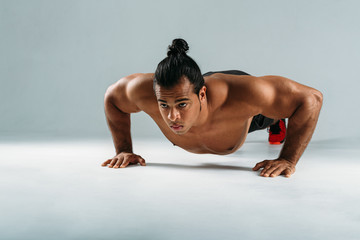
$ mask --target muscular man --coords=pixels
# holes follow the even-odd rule
[[[285,142],[278,158],[273,160],[267,160],[257,163],[253,169],[255,171],[262,169],[260,175],[266,177],[274,177],[282,174],[288,177],[295,172],[295,166],[310,140],[314,131],[322,104],[322,94],[317,90],[280,76],[267,76],[255,77],[240,71],[234,71],[212,72],[202,75],[196,62],[186,54],[188,46],[184,39],[175,39],[169,49],[166,58],[159,63],[155,73],[135,74],[122,78],[107,89],[104,100],[107,122],[113,137],[116,153],[114,157],[106,161],[101,165],[117,168],[139,163],[145,167],[145,160],[140,156],[133,153],[130,129],[130,114],[141,111],[147,113],[156,123],[167,138],[175,145],[194,153],[230,154],[239,149],[246,139],[248,132],[265,128],[274,124],[279,126],[283,119],[288,118],[288,125]],[[285,131],[283,122],[280,130]]]

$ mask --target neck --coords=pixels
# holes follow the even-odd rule
[[[205,129],[209,123],[210,117],[209,105],[208,105],[207,101],[203,101],[205,102],[201,105],[201,110],[199,114],[197,122],[196,122],[190,130],[191,133],[198,133],[202,131],[203,131],[204,127]]]

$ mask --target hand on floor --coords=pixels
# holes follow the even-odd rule
[[[109,168],[124,168],[130,164],[130,165],[140,163],[141,166],[146,166],[145,160],[139,155],[138,155],[131,153],[122,152],[111,159],[109,159],[103,163],[102,164],[101,166],[107,166],[109,163]]]
[[[290,177],[295,171],[295,164],[292,163],[287,160],[283,159],[279,158],[281,159],[269,160],[265,160],[261,162],[257,163],[253,169],[253,171],[256,171],[260,169],[260,168],[264,168],[263,169],[260,174],[260,176],[267,177],[275,177],[281,175],[285,175],[286,177]]]

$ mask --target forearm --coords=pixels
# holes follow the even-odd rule
[[[322,96],[321,94],[318,96],[310,97],[303,102],[292,115],[288,120],[288,124],[286,140],[280,154],[279,158],[287,160],[296,165],[311,139],[317,123],[320,111],[322,104]]]
[[[133,153],[132,145],[132,141],[130,132],[130,128],[129,130],[119,129],[119,127],[114,125],[111,123],[109,123],[109,128],[111,132],[116,154],[118,154],[122,152]],[[122,127],[124,126],[119,126]]]
[[[105,113],[108,126],[111,132],[114,144],[115,149],[117,154],[124,152],[132,153],[132,142],[130,130],[130,113],[124,113],[110,102],[105,102]]]

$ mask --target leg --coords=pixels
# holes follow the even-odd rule
[[[255,116],[254,116],[251,123],[248,133],[259,130],[264,129],[265,129],[270,126],[276,123],[277,121],[273,119],[267,117],[260,114]]]
[[[275,123],[270,126],[268,131],[269,133],[269,143],[272,144],[280,144],[284,142],[285,141],[286,133],[286,120],[284,119],[279,119],[281,120],[276,120]]]

